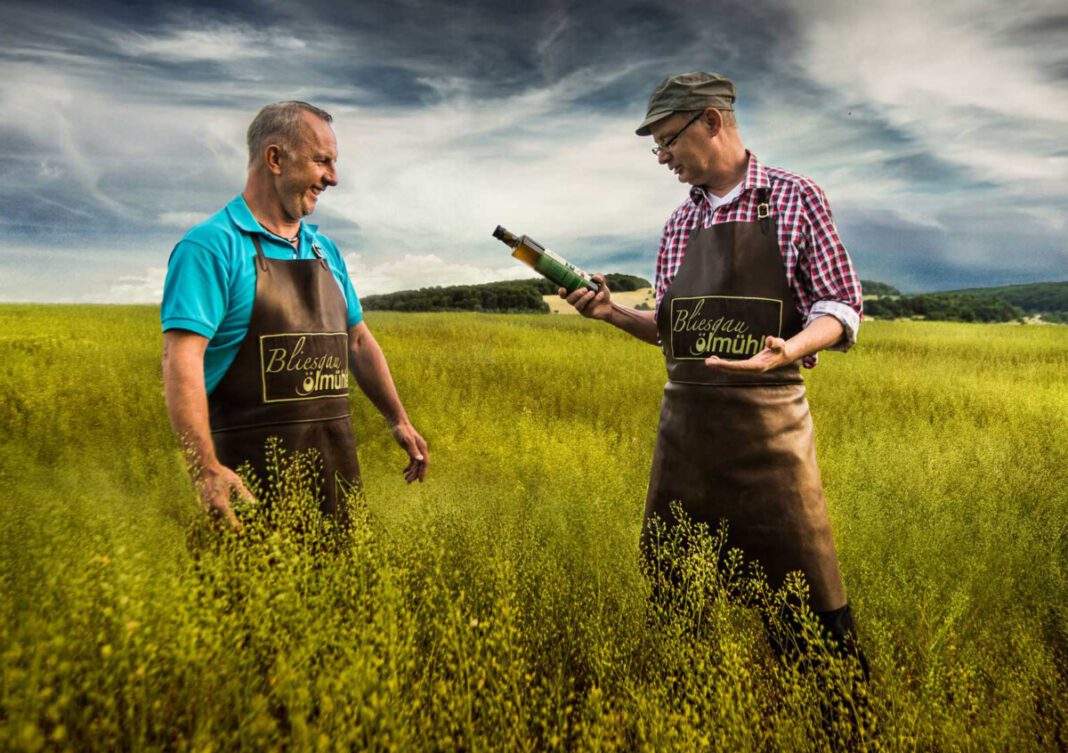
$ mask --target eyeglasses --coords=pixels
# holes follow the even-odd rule
[[[704,111],[699,112],[689,121],[671,138],[664,144],[659,144],[651,150],[654,156],[659,156],[661,152],[668,151],[678,138],[695,122],[704,114]]]

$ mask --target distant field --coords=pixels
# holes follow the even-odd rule
[[[664,375],[659,351],[579,316],[370,313],[367,320],[387,354],[412,418],[431,444],[432,462],[427,484],[405,487],[402,458],[382,421],[359,393],[351,396],[369,512],[343,540],[320,532],[297,479],[277,504],[291,516],[268,528],[250,511],[246,536],[217,539],[204,529],[161,402],[157,307],[0,306],[0,685],[0,751],[74,750],[725,751],[829,750],[817,703],[828,688],[847,687],[838,663],[818,677],[800,675],[772,658],[757,616],[696,575],[677,612],[657,611],[637,563],[637,540]],[[1058,751],[1068,747],[1068,343],[1061,327],[872,321],[850,354],[828,353],[807,377],[825,486],[844,576],[873,672],[869,701],[876,722],[865,747],[891,751]]]
[[[634,307],[643,304],[651,308],[655,308],[655,296],[652,287],[646,287],[634,291],[612,292],[612,299],[625,306]],[[577,314],[576,310],[563,299],[556,295],[547,295],[543,298],[549,306],[552,314]]]

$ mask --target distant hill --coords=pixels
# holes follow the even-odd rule
[[[879,293],[880,298],[864,301],[865,313],[875,318],[900,318],[921,317],[934,320],[971,322],[998,322],[1022,320],[1026,317],[1035,317],[1047,322],[1068,323],[1068,282],[1051,282],[997,287],[954,290],[911,296],[889,293]],[[869,295],[873,289],[871,283],[861,281],[864,292]],[[873,283],[881,288],[891,288],[880,283]]]
[[[633,291],[652,286],[649,281],[636,276],[618,273],[606,273],[605,278],[611,291],[620,292]],[[557,294],[558,288],[552,281],[539,277],[533,279],[518,281],[535,286],[544,295]],[[498,283],[490,283],[487,285],[494,285]]]
[[[876,319],[921,318],[931,320],[969,322],[997,322],[1020,321],[1032,317],[1055,323],[1068,323],[1068,281],[946,291],[917,295],[902,295],[895,286],[875,281],[861,280],[865,297],[864,314]],[[495,282],[482,284],[423,288],[361,298],[365,310],[418,311],[472,311],[506,313],[550,313],[550,308],[542,296],[556,295],[557,287],[546,279],[538,277],[524,280]],[[631,275],[614,273],[606,275],[610,289],[619,292],[636,291],[651,287],[647,280]]]
[[[999,298],[1022,309],[1026,314],[1034,316],[1039,315],[1048,320],[1055,320],[1046,315],[1055,315],[1056,320],[1068,323],[1068,281],[1057,282],[1026,284],[997,287],[946,291],[943,295],[958,296],[968,296],[982,298]]]
[[[862,291],[864,296],[900,296],[901,292],[897,288],[885,283],[875,281],[861,280]]]
[[[653,311],[655,307],[655,294],[651,286],[629,291],[612,290],[612,301],[621,305],[641,311]],[[543,296],[543,300],[548,304],[552,314],[571,315],[577,315],[578,311],[564,300],[559,297],[557,292]]]
[[[370,296],[360,299],[364,310],[383,310],[408,312],[423,311],[469,311],[515,313],[548,313],[548,307],[542,299],[542,292],[530,281],[513,281],[482,284],[424,288]]]
[[[416,311],[472,311],[506,313],[549,313],[549,308],[541,296],[558,293],[557,286],[541,277],[523,280],[495,282],[475,285],[465,285],[424,288],[369,296],[360,299],[365,310]],[[642,278],[630,275],[612,273],[605,276],[612,291],[630,291],[650,287],[650,283]]]
[[[918,317],[930,320],[965,322],[1004,322],[1022,320],[1025,314],[1023,310],[997,297],[987,297],[956,295],[938,293],[913,296],[887,296],[864,301],[864,314],[877,319],[913,318]]]

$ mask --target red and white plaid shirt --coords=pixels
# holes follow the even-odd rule
[[[846,250],[839,237],[824,192],[806,177],[777,168],[765,168],[753,154],[747,152],[749,158],[747,171],[740,194],[732,201],[713,210],[700,186],[691,188],[689,198],[675,210],[665,225],[659,245],[655,285],[657,308],[671,283],[683,259],[688,238],[699,222],[706,228],[718,223],[740,221],[757,222],[756,188],[769,188],[772,216],[776,220],[779,246],[783,257],[787,280],[795,295],[806,326],[819,316],[830,315],[841,321],[845,331],[842,340],[830,349],[845,351],[855,343],[862,313],[862,295],[860,283]],[[803,364],[810,369],[818,359],[813,355],[805,358]]]

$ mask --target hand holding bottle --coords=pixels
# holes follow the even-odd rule
[[[575,308],[582,316],[599,320],[606,321],[610,319],[613,308],[610,291],[603,275],[597,274],[590,278],[597,284],[599,289],[595,292],[589,288],[581,287],[570,293],[564,288],[559,288],[559,295]]]

